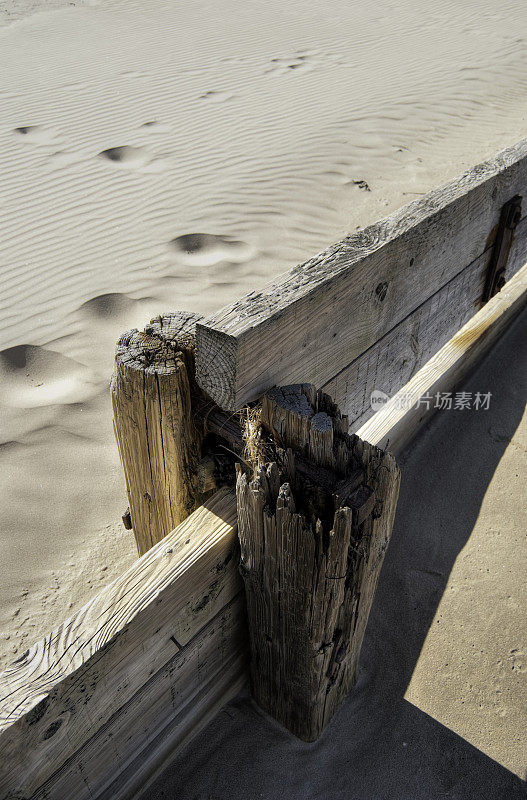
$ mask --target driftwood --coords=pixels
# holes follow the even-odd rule
[[[140,555],[163,538],[203,502],[206,495],[199,481],[198,468],[201,457],[202,432],[193,415],[194,333],[197,317],[191,314],[176,313],[158,317],[145,327],[144,333],[134,329],[122,335],[117,343],[112,390],[115,431],[126,480],[131,521]],[[130,523],[126,517],[125,526]]]
[[[383,558],[391,534],[401,474],[392,456],[347,433],[348,423],[328,396],[305,384],[273,390],[264,397],[260,420],[264,435],[253,479],[239,468],[237,487],[239,536],[241,545],[241,570],[246,589],[251,647],[251,675],[253,696],[261,707],[299,737],[310,742],[317,738],[356,679],[361,645]],[[362,473],[362,484],[352,489],[346,498],[338,498],[320,483],[299,476],[295,463],[300,456],[344,479],[350,474]]]

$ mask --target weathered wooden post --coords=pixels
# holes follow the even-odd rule
[[[401,475],[392,456],[347,433],[348,422],[328,395],[307,384],[271,389],[255,407],[228,414],[217,406],[197,387],[194,377],[194,315],[173,314],[157,318],[141,332],[134,330],[123,335],[118,342],[112,390],[116,434],[127,483],[131,520],[140,553],[144,553],[188,516],[218,485],[235,483],[234,461],[238,463],[237,494],[242,575],[245,581],[252,660],[251,672],[253,695],[260,706],[303,740],[316,740],[356,678],[361,645],[382,562],[391,532]]]
[[[317,738],[356,679],[360,650],[385,551],[391,534],[401,475],[392,456],[347,433],[348,424],[330,397],[308,385],[297,385],[273,390],[264,396],[260,419],[264,442],[248,448],[254,464],[254,477],[239,469],[237,491],[242,575],[245,581],[250,633],[252,693],[258,704],[297,736],[309,742]],[[313,469],[310,477],[295,468],[298,460],[308,459]],[[328,488],[328,472],[334,476],[333,489]]]
[[[203,436],[202,430],[193,413],[194,394],[197,390],[194,383],[194,331],[199,317],[193,314],[173,313],[156,318],[141,332],[135,329],[122,335],[117,343],[112,389],[115,431],[126,480],[131,520],[140,556],[170,532],[203,502],[204,497],[198,474]]]

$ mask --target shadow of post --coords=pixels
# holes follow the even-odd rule
[[[525,796],[525,785],[517,776],[403,698],[457,557],[471,535],[486,491],[498,464],[523,415],[527,390],[526,344],[527,338],[527,310],[519,317],[485,360],[460,388],[470,391],[493,392],[489,411],[440,412],[400,459],[403,477],[396,521],[364,642],[358,683],[318,742],[307,745],[295,739],[266,716],[244,694],[224,709],[199,737],[165,771],[143,798],[241,800],[286,798],[290,800],[392,800],[434,800],[439,797],[460,800],[512,800]]]

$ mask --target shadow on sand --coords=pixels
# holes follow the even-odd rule
[[[365,639],[358,683],[318,742],[308,745],[301,743],[260,712],[245,694],[227,706],[197,739],[192,742],[147,792],[144,799],[177,798],[181,800],[274,800],[282,797],[286,800],[434,800],[447,797],[459,800],[511,800],[525,796],[525,785],[517,776],[403,698],[456,558],[469,539],[491,478],[524,413],[527,382],[525,343],[527,339],[527,312],[523,312],[485,361],[463,385],[469,391],[493,391],[490,411],[438,413],[426,430],[401,457],[403,479],[396,522]]]

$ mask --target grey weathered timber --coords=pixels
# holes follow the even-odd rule
[[[243,677],[247,648],[242,583],[237,569],[236,500],[233,489],[222,489],[76,614],[19,658],[0,677],[0,796],[92,800],[127,769],[127,764],[135,758],[143,774],[163,749],[163,742],[155,739],[164,731],[174,746],[187,739],[214,707],[230,698]],[[179,716],[182,727],[174,722]]]
[[[197,735],[224,705],[234,698],[247,681],[248,651],[244,596],[241,592],[215,616],[182,651],[178,653],[141,688],[87,743],[32,795],[32,800],[129,800],[133,797],[140,797],[145,787],[188,742]]]
[[[492,247],[503,204],[516,194],[527,195],[527,140],[525,140],[379,222],[342,240],[311,260],[295,268],[260,292],[251,294],[198,324],[196,331],[197,349],[196,374],[198,383],[219,405],[227,409],[239,409],[247,402],[255,399],[271,386],[303,379],[322,387]],[[524,225],[516,235],[527,235]]]
[[[193,418],[194,334],[197,315],[174,313],[156,318],[141,332],[135,329],[122,335],[117,343],[112,388],[115,433],[125,474],[131,521],[140,556],[160,540],[203,502],[204,496],[198,481],[198,466],[201,456],[202,433]]]
[[[496,295],[464,326],[452,338],[391,400],[357,430],[357,435],[380,447],[388,446],[391,452],[397,455],[408,445],[431,415],[435,413],[435,398],[437,393],[453,392],[459,383],[485,354],[514,319],[527,305],[527,264],[511,278],[500,292]],[[432,399],[428,406],[426,402],[427,397]]]
[[[146,686],[139,699],[141,703],[132,702],[126,713],[137,744],[134,755],[128,759],[126,772],[119,775],[100,795],[96,800],[129,800],[133,797],[141,797],[144,790],[174,758],[180,750],[206,726],[222,708],[247,684],[248,649],[245,613],[245,599],[242,592],[206,626],[200,636],[200,641],[186,657],[191,677],[187,684],[180,684],[170,664],[155,686]],[[94,776],[98,775],[98,763],[99,741],[90,744]],[[112,740],[124,731],[128,734],[130,728],[119,723],[115,732],[110,732]],[[173,702],[181,704],[175,710]]]
[[[397,325],[326,384],[322,388],[333,397],[341,409],[350,418],[350,431],[357,431],[374,413],[371,403],[372,391],[377,390],[391,396],[397,392],[442,346],[448,342],[479,309],[487,270],[493,251],[489,249],[477,259]],[[508,262],[507,277],[511,277],[527,260],[527,217],[518,227]]]
[[[251,647],[251,682],[253,696],[260,706],[301,739],[311,741],[317,738],[356,679],[361,645],[381,566],[391,533],[401,476],[392,456],[347,433],[348,423],[328,396],[306,384],[275,389],[264,396],[261,417],[262,429],[271,435],[274,447],[266,440],[252,478],[240,470],[237,485],[241,570],[245,583]],[[341,500],[316,483],[300,479],[295,471],[295,457],[297,453],[344,478],[359,469],[363,474],[363,484]]]

